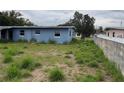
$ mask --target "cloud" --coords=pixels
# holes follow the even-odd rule
[[[61,24],[67,21],[71,18],[72,18],[75,11],[76,10],[40,10],[42,11],[36,10],[20,10],[20,11],[23,15],[24,17],[29,19],[33,22],[38,25],[45,25],[43,26],[47,25],[48,26]],[[122,10],[79,10],[79,12],[81,12],[83,14],[89,14],[89,15],[94,17],[96,20],[95,25],[107,27],[105,26],[120,26],[120,22],[123,21],[124,21],[124,11]]]

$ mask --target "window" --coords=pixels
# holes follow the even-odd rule
[[[40,30],[36,30],[35,33],[35,34],[39,35],[40,34]]]
[[[24,30],[21,30],[20,32],[20,36],[24,36]]]
[[[55,32],[54,36],[57,38],[60,38],[60,32]]]
[[[108,31],[108,35],[109,37],[109,33]]]
[[[113,37],[115,37],[115,32],[113,32]]]
[[[77,33],[77,36],[80,36],[80,33]]]

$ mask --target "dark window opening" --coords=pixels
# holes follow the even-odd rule
[[[2,30],[1,33],[1,38],[2,40],[6,40],[7,38],[7,31],[6,30]]]
[[[115,37],[115,32],[113,32],[113,37]]]
[[[108,31],[108,35],[109,37],[109,33]]]
[[[24,30],[21,30],[20,33],[21,36],[24,36]]]
[[[40,34],[40,30],[36,30],[35,33],[36,34]]]
[[[77,36],[80,36],[80,33],[77,33]]]
[[[54,36],[56,37],[60,37],[60,32],[55,32]]]
[[[12,40],[13,38],[13,34],[12,30],[8,29],[5,29],[1,30],[1,34],[0,32],[1,36],[1,39],[4,40]]]
[[[9,32],[9,40],[13,40],[13,34],[12,30],[10,31]]]

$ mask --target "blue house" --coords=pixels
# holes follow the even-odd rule
[[[0,39],[3,40],[10,40],[14,41],[23,40],[32,41],[30,40],[34,39],[38,42],[48,42],[49,40],[53,40],[57,42],[58,43],[70,42],[75,35],[74,31],[74,27],[72,26],[0,26]]]

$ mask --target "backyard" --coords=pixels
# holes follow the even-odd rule
[[[73,82],[85,82],[108,81],[106,82],[113,81],[124,81],[124,78],[119,70],[116,69],[115,65],[106,58],[105,57],[101,49],[98,48],[91,39],[83,41],[77,40],[75,40],[69,44],[46,44],[36,43],[16,42],[0,43],[0,81],[8,81],[35,82],[45,82],[54,81]]]

